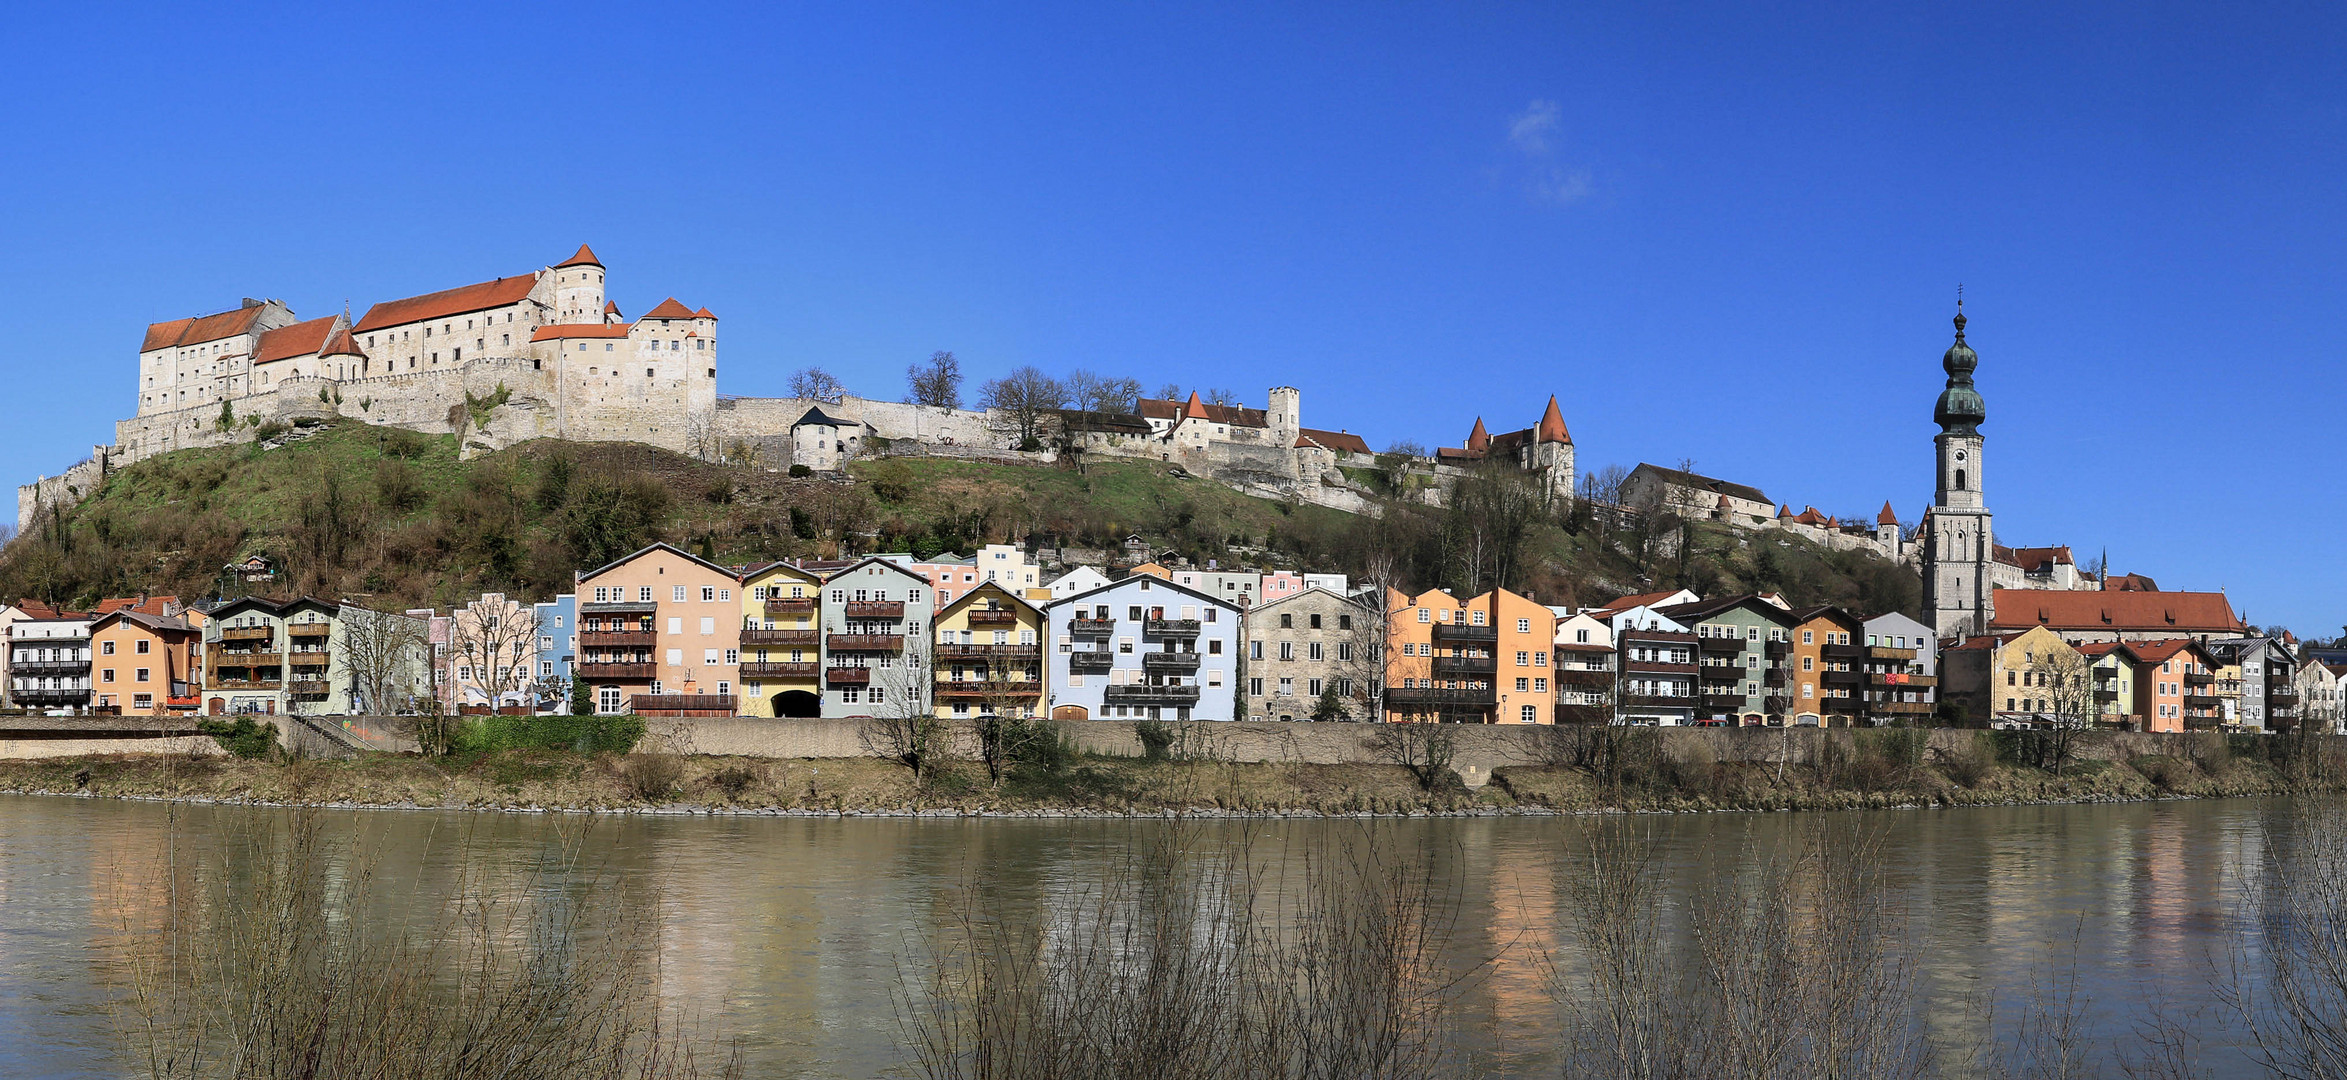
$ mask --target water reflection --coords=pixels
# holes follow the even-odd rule
[[[330,817],[329,828],[355,834],[380,889],[347,914],[397,933],[432,924],[436,906],[469,879],[554,915],[571,903],[641,908],[658,939],[656,983],[663,997],[745,1040],[755,1076],[873,1075],[899,1061],[892,995],[903,959],[965,902],[999,913],[1075,916],[1163,822],[617,818],[593,823],[577,865],[561,868],[582,820],[379,811]],[[1714,815],[1636,818],[1628,824],[1648,836],[1667,939],[1684,939],[1691,898],[1795,847],[1821,820],[1880,833],[1885,884],[1898,895],[1932,1035],[1950,1046],[1976,1039],[1983,1001],[2012,1010],[2011,990],[2074,958],[2096,1031],[2129,1031],[2156,988],[2182,1013],[2210,1009],[2210,958],[2255,945],[2243,905],[2264,869],[2263,799],[2091,806],[1992,808],[1843,815]],[[113,1039],[102,1004],[120,986],[98,951],[119,936],[160,932],[164,881],[135,878],[175,842],[217,859],[225,823],[275,810],[183,808],[178,831],[158,804],[0,796],[0,1076],[110,1076]],[[1294,900],[1306,885],[1306,853],[1371,842],[1387,845],[1458,888],[1460,918],[1448,950],[1458,966],[1490,961],[1469,991],[1463,1018],[1481,1061],[1505,1075],[1551,1074],[1558,1017],[1542,956],[1575,964],[1570,913],[1593,831],[1623,822],[1568,818],[1358,822],[1194,822],[1182,840],[1204,852],[1241,847],[1268,895]],[[365,868],[338,864],[327,869],[339,885]]]

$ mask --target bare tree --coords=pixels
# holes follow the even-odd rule
[[[846,392],[844,385],[835,377],[820,367],[807,367],[791,374],[787,385],[791,397],[833,405],[841,404]]]
[[[1225,388],[1215,388],[1204,391],[1203,403],[1225,408],[1243,408],[1243,401],[1236,392]]]
[[[1377,759],[1406,768],[1427,792],[1445,786],[1452,776],[1452,765],[1456,748],[1456,726],[1439,722],[1380,723],[1366,734],[1363,746]]]
[[[2047,717],[2047,727],[2041,737],[2040,766],[2062,774],[2074,754],[2079,734],[2090,727],[2095,711],[2091,665],[2081,653],[2067,647],[2049,650],[2031,657],[2024,673],[2043,706],[2041,714]]]
[[[1000,434],[1022,450],[1038,449],[1052,418],[1067,405],[1067,388],[1032,366],[1023,366],[1002,377],[982,384],[980,400]]]
[[[505,704],[508,698],[522,699],[536,680],[531,661],[542,628],[535,608],[496,594],[487,594],[457,611],[451,621],[451,653],[459,668],[458,691],[478,689],[492,709]]]
[[[1187,394],[1177,383],[1165,383],[1159,388],[1156,399],[1180,402],[1186,399]]]
[[[952,352],[940,350],[933,353],[926,362],[909,365],[907,371],[909,387],[908,403],[940,408],[957,409],[961,406],[960,388],[963,379],[958,360]]]
[[[872,715],[864,719],[858,736],[866,753],[902,764],[910,770],[917,790],[925,790],[938,768],[953,756],[953,734],[947,722],[936,716],[919,681],[929,675],[925,669],[901,665],[873,669],[868,689],[877,696]]]
[[[1365,705],[1366,720],[1381,723],[1386,721],[1385,698],[1389,642],[1394,615],[1390,598],[1398,593],[1401,582],[1397,559],[1392,552],[1380,550],[1369,554],[1360,581],[1368,595],[1361,604],[1362,611],[1355,616],[1356,629],[1351,639],[1353,660],[1348,667],[1355,684],[1355,697]]]
[[[1079,368],[1069,374],[1063,382],[1071,407],[1088,415],[1111,414],[1128,414],[1137,410],[1141,392],[1140,384],[1132,378],[1104,376]]]

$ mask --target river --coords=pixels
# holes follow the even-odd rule
[[[740,1035],[756,1076],[871,1076],[899,1062],[894,1006],[900,961],[972,885],[997,905],[1027,905],[1095,882],[1165,823],[1126,820],[706,818],[635,816],[598,821],[589,840],[601,889],[617,902],[657,905],[663,994],[712,1028]],[[2249,799],[1870,812],[1831,817],[1880,832],[1886,882],[1903,897],[1934,1025],[1959,1039],[1983,997],[2074,966],[2096,1031],[2130,1031],[2158,995],[2220,1043],[2210,1012],[2210,963],[2253,943],[2239,897],[2263,866],[2264,821],[2286,804]],[[1189,826],[1189,839],[1206,847],[1241,842],[1274,872],[1304,852],[1375,836],[1440,865],[1460,891],[1459,928],[1447,946],[1461,964],[1498,956],[1469,992],[1464,1019],[1479,1062],[1499,1076],[1549,1075],[1556,1015],[1537,954],[1572,950],[1564,911],[1592,829],[1630,827],[1648,832],[1663,904],[1677,908],[1704,882],[1774,853],[1829,815],[1773,813],[1591,818],[1210,821]],[[163,805],[96,799],[0,796],[0,1076],[118,1077],[97,944],[141,923],[142,913],[124,910],[121,875],[148,872],[169,831],[192,847],[269,809],[184,807],[175,831]],[[384,875],[408,875],[427,895],[459,859],[471,868],[528,862],[558,845],[564,823],[548,816],[381,811],[338,813],[329,827],[366,836]],[[2213,1057],[2216,1075],[2252,1075],[2236,1055]]]

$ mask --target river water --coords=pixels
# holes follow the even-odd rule
[[[1208,848],[1246,842],[1250,859],[1276,870],[1310,851],[1375,841],[1435,863],[1459,891],[1458,929],[1448,947],[1461,964],[1498,957],[1471,987],[1464,1018],[1479,1064],[1498,1075],[1551,1075],[1556,1012],[1538,956],[1571,952],[1566,909],[1595,829],[1640,829],[1660,882],[1656,902],[1678,908],[1707,881],[1782,851],[1821,821],[1878,831],[1887,881],[1904,899],[1932,1022],[1940,1035],[1961,1039],[1985,1000],[2074,969],[2093,1025],[2104,1034],[2132,1030],[2160,997],[2218,1043],[2226,1041],[2209,1014],[2211,963],[2253,943],[2241,896],[2263,870],[2266,824],[2287,807],[2271,799],[1871,812],[1864,814],[1726,814],[1599,818],[1212,821],[1185,826],[1187,842]],[[664,993],[710,1028],[740,1035],[756,1076],[872,1076],[901,1061],[891,992],[920,938],[975,888],[989,904],[1013,907],[1084,889],[1169,826],[1153,821],[620,817],[592,825],[598,887],[619,902],[656,905]],[[150,872],[167,832],[187,847],[280,810],[184,807],[175,826],[160,804],[0,795],[0,1077],[118,1077],[98,944],[141,920],[124,909],[123,876]],[[383,811],[340,813],[329,824],[375,849],[379,875],[410,874],[424,895],[453,868],[535,860],[582,826],[577,817]],[[2212,1059],[2216,1075],[2254,1075],[2221,1049]]]

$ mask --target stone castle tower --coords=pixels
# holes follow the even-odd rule
[[[1948,380],[1934,410],[1941,432],[1935,439],[1937,466],[1936,493],[1921,534],[1925,608],[1938,635],[1947,638],[1985,633],[1993,613],[1992,563],[1994,550],[1992,519],[1983,499],[1982,437],[1977,429],[1985,419],[1985,402],[1972,383],[1978,359],[1963,337],[1966,321],[1960,302],[1954,319],[1955,340],[1942,359]]]

